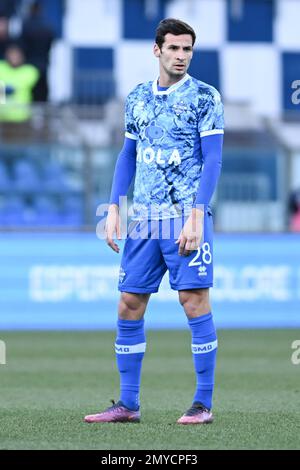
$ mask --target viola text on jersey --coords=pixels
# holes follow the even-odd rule
[[[162,149],[159,148],[156,152],[152,147],[148,147],[144,149],[139,148],[137,154],[137,162],[143,162],[147,164],[154,162],[162,165],[167,164],[169,165],[173,164],[177,167],[181,162],[181,157],[178,149],[174,149],[171,153],[170,156],[165,159],[162,155]]]

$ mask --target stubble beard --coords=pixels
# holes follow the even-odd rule
[[[182,71],[178,70],[179,71],[174,70],[170,70],[164,67],[164,69],[170,79],[171,80],[175,80],[173,79],[179,80],[177,79],[183,78],[183,77],[187,72],[187,68],[185,67]]]

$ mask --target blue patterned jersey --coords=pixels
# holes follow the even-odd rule
[[[157,81],[140,84],[128,95],[126,103],[125,132],[126,137],[137,140],[137,151],[136,172],[134,190],[134,219],[144,218],[161,219],[179,216],[183,210],[186,215],[190,212],[198,189],[202,169],[201,138],[208,135],[223,133],[224,124],[223,119],[223,108],[220,95],[215,88],[186,74],[182,80],[163,91],[158,90]]]

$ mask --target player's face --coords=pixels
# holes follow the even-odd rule
[[[169,33],[165,35],[165,40],[161,49],[155,43],[154,50],[155,56],[159,58],[160,68],[160,74],[167,77],[172,81],[178,81],[185,75],[188,69],[193,53],[192,36],[188,34],[176,35]]]

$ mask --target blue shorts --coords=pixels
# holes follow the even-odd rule
[[[178,251],[178,244],[175,243],[186,219],[177,218],[157,221],[141,221],[131,222],[124,248],[120,269],[118,290],[122,292],[139,293],[153,293],[157,292],[162,279],[168,269],[171,288],[178,291],[183,290],[213,287],[213,223],[211,211],[206,211],[204,218],[204,231],[203,240],[199,249],[191,252],[190,256],[179,256]]]

